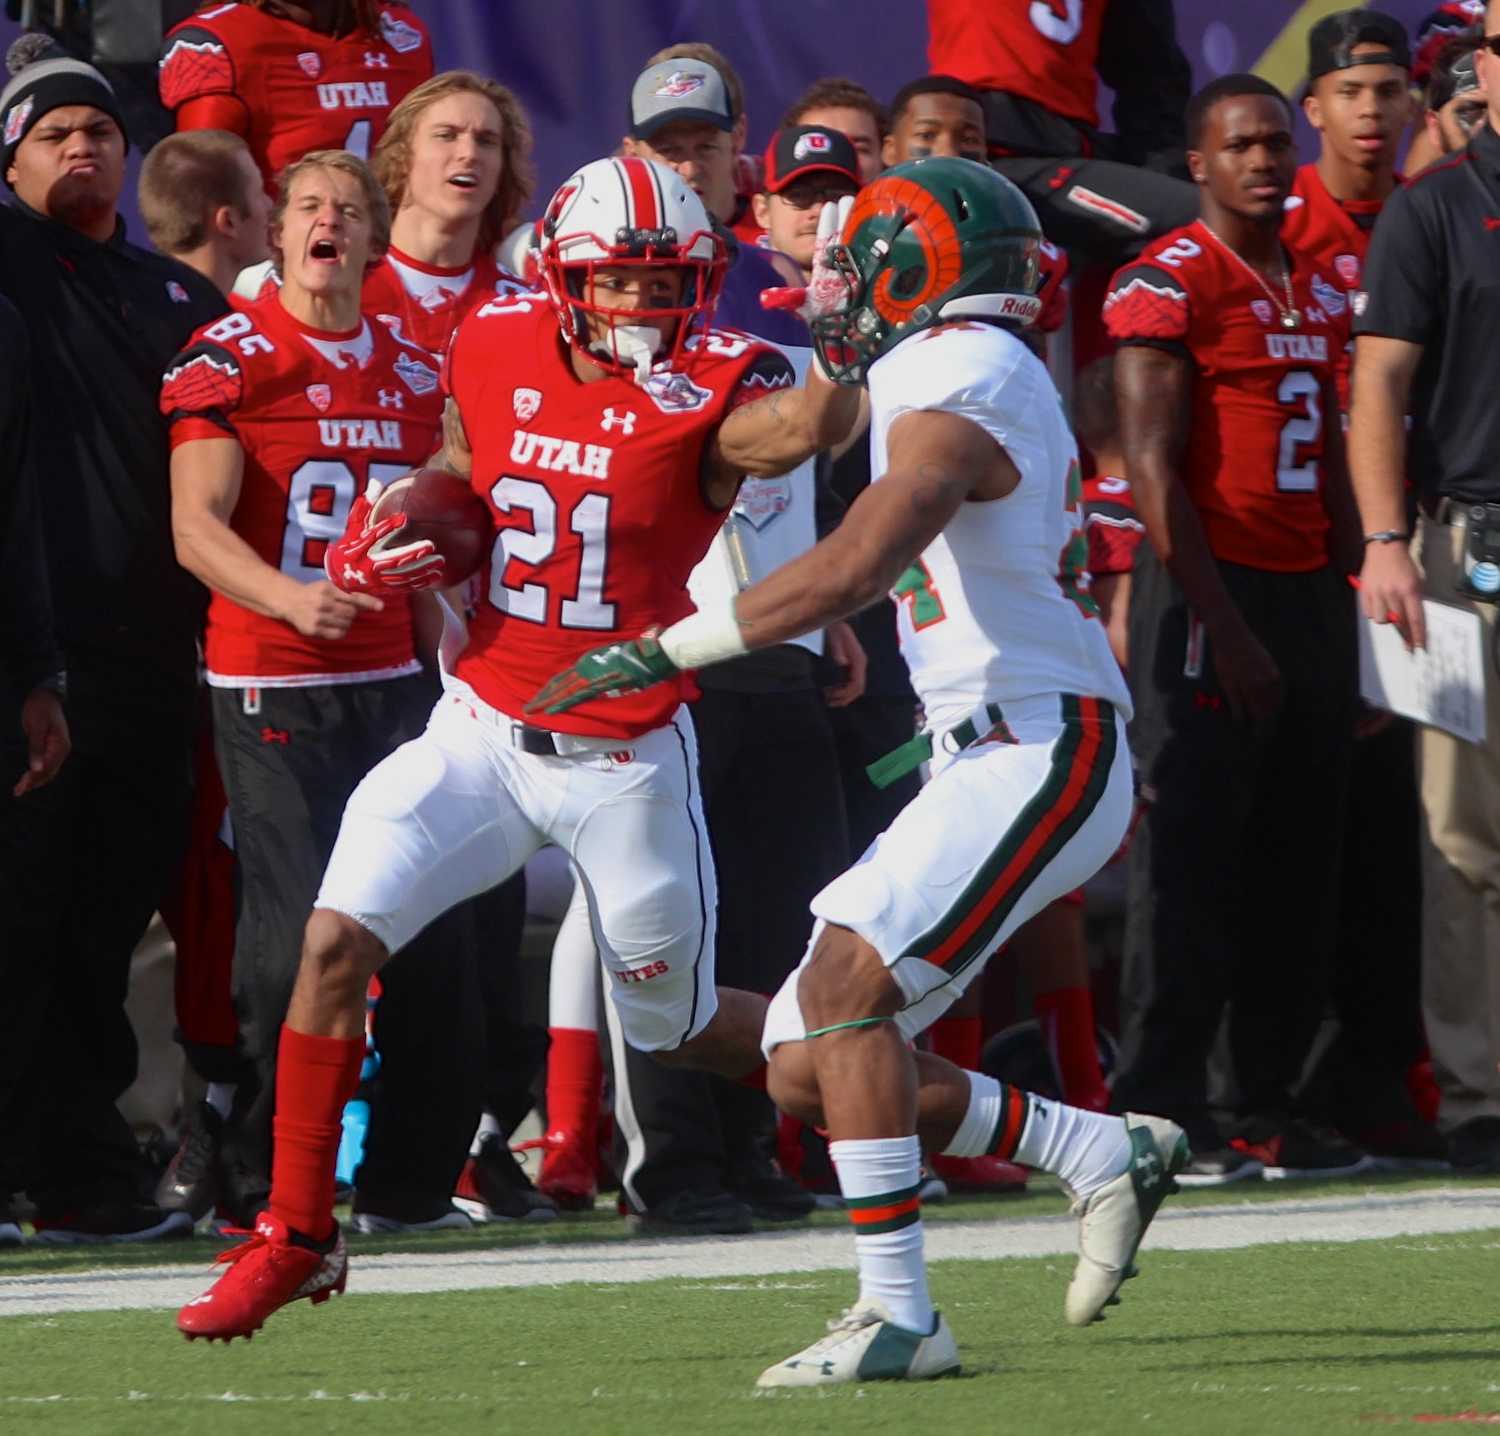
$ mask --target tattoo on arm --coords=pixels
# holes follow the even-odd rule
[[[916,481],[911,488],[909,503],[915,514],[925,519],[937,512],[946,518],[951,509],[954,497],[965,498],[972,486],[968,478],[955,473],[939,464],[930,461],[919,464],[916,471]]]
[[[450,397],[446,402],[442,418],[443,443],[442,462],[455,473],[466,478],[472,471],[472,454],[457,405]]]

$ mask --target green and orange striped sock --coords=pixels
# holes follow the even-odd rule
[[[921,1155],[916,1135],[906,1137],[831,1141],[828,1148],[854,1229],[861,1301],[879,1300],[897,1325],[926,1334],[933,1329],[934,1315],[927,1287],[919,1196]]]

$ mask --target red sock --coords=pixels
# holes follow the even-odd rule
[[[1034,1006],[1045,1043],[1052,1056],[1062,1084],[1062,1099],[1065,1104],[1093,1111],[1105,1111],[1108,1105],[1108,1091],[1099,1064],[1091,989],[1085,987],[1067,987],[1035,994]]]
[[[287,1226],[315,1240],[322,1241],[333,1231],[335,1170],[344,1108],[357,1088],[365,1050],[364,1037],[349,1039],[308,1035],[283,1024],[279,1040],[275,1106],[271,1214]]]
[[[549,1131],[564,1130],[591,1140],[598,1124],[601,1097],[602,1069],[598,1034],[592,1030],[553,1027],[549,1029],[550,1043],[547,1062],[546,1102]]]
[[[944,1017],[937,1020],[928,1031],[932,1052],[967,1071],[979,1071],[982,1042],[982,1020],[978,1015],[970,1017]]]

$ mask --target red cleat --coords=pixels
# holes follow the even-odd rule
[[[209,1290],[183,1306],[176,1323],[187,1339],[230,1340],[240,1335],[250,1339],[271,1314],[293,1301],[306,1298],[317,1304],[346,1289],[347,1255],[342,1233],[337,1228],[323,1250],[307,1244],[267,1212],[262,1212],[248,1240],[221,1254],[216,1261],[230,1265]]]
[[[1020,1193],[1025,1190],[1029,1174],[1027,1169],[991,1155],[968,1157],[934,1154],[926,1158],[927,1166],[955,1192]]]
[[[598,1189],[596,1162],[592,1143],[576,1132],[557,1129],[511,1148],[516,1152],[540,1149],[543,1155],[536,1188],[564,1211],[590,1210],[594,1207]]]

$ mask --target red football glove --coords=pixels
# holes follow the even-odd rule
[[[821,209],[815,244],[811,277],[807,286],[772,288],[761,291],[760,300],[762,307],[769,310],[790,310],[807,322],[841,310],[849,303],[850,286],[846,276],[827,262],[827,252],[832,245],[838,243],[854,203],[854,196],[847,196],[840,200],[826,202]]]
[[[445,561],[430,539],[395,547],[390,542],[406,524],[408,515],[399,512],[372,525],[368,522],[373,505],[362,495],[352,505],[344,534],[326,548],[324,566],[328,580],[344,592],[415,591],[445,586]]]
[[[1037,295],[1042,307],[1033,327],[1043,333],[1051,333],[1060,329],[1068,317],[1068,291],[1064,285],[1069,273],[1069,261],[1065,252],[1044,240],[1041,246],[1039,261],[1040,277]]]

